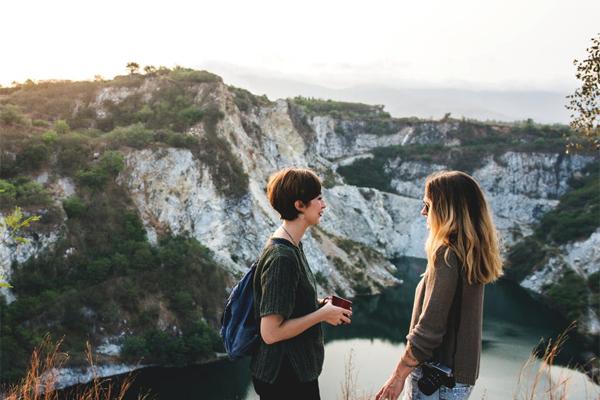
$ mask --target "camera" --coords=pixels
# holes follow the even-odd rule
[[[438,362],[428,362],[421,365],[422,375],[418,382],[418,387],[421,392],[426,395],[430,395],[439,389],[439,387],[443,385],[452,389],[455,385],[455,381],[453,376],[452,369]]]

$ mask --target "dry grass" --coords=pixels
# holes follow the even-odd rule
[[[374,397],[372,394],[368,394],[364,392],[359,393],[357,386],[357,378],[358,372],[354,364],[353,359],[354,353],[352,349],[351,349],[348,356],[345,361],[345,369],[344,380],[341,384],[341,396],[340,400],[366,400],[370,399]]]
[[[569,332],[574,329],[576,323],[572,323],[569,327],[554,340],[549,340],[543,349],[543,353],[539,350],[534,350],[522,367],[518,379],[516,388],[513,396],[513,400],[565,400],[571,398],[569,395],[569,387],[572,377],[572,373],[562,370],[556,375],[556,368],[553,369],[555,360],[562,348],[568,337]],[[586,400],[596,399],[600,399],[600,395],[594,387],[585,381]]]
[[[47,336],[41,344],[33,351],[28,369],[24,378],[16,384],[9,387],[4,393],[0,393],[0,398],[4,400],[60,400],[57,384],[58,370],[63,367],[68,358],[67,354],[60,351],[61,340],[54,345]],[[72,394],[69,398],[75,400],[123,400],[125,395],[134,380],[131,375],[126,376],[117,387],[108,379],[99,378],[96,374],[91,346],[88,342],[86,350],[87,361],[93,373],[93,380],[81,389]],[[143,400],[147,396],[140,396],[138,400]]]

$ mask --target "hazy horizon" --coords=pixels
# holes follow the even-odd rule
[[[6,56],[0,68],[0,84],[7,86],[14,81],[58,79],[80,80],[91,79],[97,74],[108,77],[123,73],[126,62],[135,61],[143,65],[186,66],[203,69],[211,65],[229,65],[278,79],[293,80],[337,89],[364,85],[407,86],[480,90],[537,90],[571,92],[577,85],[573,59],[582,57],[599,29],[600,2],[588,0],[567,3],[557,0],[533,0],[524,3],[517,0],[494,1],[482,3],[476,0],[460,0],[450,3],[440,0],[417,3],[393,3],[382,0],[375,0],[367,7],[360,1],[352,0],[342,3],[308,0],[301,5],[268,0],[250,3],[237,0],[197,3],[174,0],[168,3],[152,0],[143,3],[112,0],[89,2],[24,0],[2,5],[5,17],[0,26]],[[16,16],[26,16],[26,30],[23,19]]]
[[[412,85],[400,86],[388,86],[381,84],[365,84],[335,88],[289,79],[261,75],[260,71],[243,69],[235,66],[212,64],[205,69],[222,77],[225,83],[245,89],[257,95],[265,95],[271,100],[283,99],[298,96],[371,104],[382,104],[393,117],[415,117],[429,119],[438,119],[449,113],[456,118],[462,117],[484,121],[490,120],[507,122],[522,121],[530,118],[537,122],[568,124],[569,114],[565,107],[567,93],[537,90],[510,90],[470,89],[446,87],[433,87]],[[109,80],[115,77],[102,77]],[[122,76],[128,72],[123,71]]]
[[[89,2],[24,0],[3,4],[4,18],[0,27],[5,58],[0,66],[0,85],[9,86],[13,81],[61,79],[70,80],[93,79],[96,74],[109,78],[126,72],[125,65],[131,61],[144,65],[173,67],[178,65],[215,72],[233,84],[246,83],[249,90],[262,91],[274,97],[280,90],[275,82],[285,82],[285,87],[302,89],[296,93],[284,91],[285,95],[310,95],[314,92],[355,101],[375,101],[387,105],[393,114],[419,112],[428,117],[447,112],[491,118],[522,119],[530,114],[543,121],[566,122],[565,115],[557,105],[578,86],[573,60],[582,58],[599,28],[600,1],[584,0],[568,3],[557,0],[511,0],[484,2],[473,0],[414,2],[391,2],[375,0],[367,6],[358,0],[350,0],[343,3],[308,0],[301,5],[270,0],[249,3],[238,0],[196,3],[174,0],[168,3],[152,0],[143,3],[112,0]],[[373,95],[372,88],[384,88],[385,95]],[[512,104],[521,104],[526,110],[513,110]],[[420,104],[426,108],[413,110],[412,104]]]

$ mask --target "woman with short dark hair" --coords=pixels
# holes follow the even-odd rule
[[[319,179],[310,169],[286,168],[271,176],[267,186],[267,196],[271,205],[280,215],[283,222],[273,234],[260,257],[254,277],[255,314],[260,323],[261,341],[251,361],[254,388],[262,400],[300,399],[307,400],[320,399],[318,377],[322,369],[324,354],[324,348],[321,322],[337,325],[350,323],[351,311],[317,299],[317,288],[316,281],[305,256],[301,239],[308,228],[319,223],[326,206],[321,193],[321,184]]]
[[[467,400],[478,377],[481,346],[484,286],[500,277],[503,273],[496,230],[488,205],[478,184],[471,176],[459,171],[442,171],[431,175],[427,178],[421,213],[426,219],[429,232],[425,248],[428,262],[425,273],[417,286],[406,349],[392,375],[376,395],[376,400],[396,400],[403,390],[405,400],[448,400]],[[434,362],[451,372],[451,378],[438,389],[434,383],[435,370],[429,367],[425,362]]]

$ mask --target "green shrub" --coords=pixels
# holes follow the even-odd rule
[[[222,82],[222,79],[218,76],[207,71],[201,70],[195,70],[188,68],[184,68],[177,65],[169,74],[169,78],[178,81],[183,81],[197,83],[201,83]]]
[[[96,165],[91,168],[77,172],[77,178],[81,184],[97,190],[102,189],[110,177],[115,177],[122,171],[125,166],[124,158],[123,154],[117,151],[106,151],[100,158],[97,165]]]
[[[50,153],[48,149],[45,144],[40,143],[28,145],[22,152],[17,155],[17,159],[16,161],[18,166],[21,171],[36,171],[43,165],[48,161]]]
[[[588,276],[588,286],[591,291],[596,294],[600,293],[600,271],[598,271]]]
[[[62,206],[65,211],[69,219],[70,218],[80,218],[85,215],[86,210],[86,206],[79,197],[75,196],[71,196],[63,200]]]
[[[383,118],[370,118],[366,119],[365,124],[365,132],[371,134],[381,136],[395,134],[398,130],[392,119],[388,115]]]
[[[16,186],[16,200],[18,205],[23,206],[45,206],[50,204],[51,198],[48,192],[38,183],[34,181],[26,181]]]
[[[59,135],[57,142],[58,151],[57,158],[57,162],[60,172],[65,175],[72,176],[79,170],[86,167],[91,160],[92,152],[91,139],[78,133],[71,132],[60,136]]]
[[[23,123],[24,119],[19,110],[16,106],[10,104],[3,106],[0,110],[0,121],[7,125],[14,125]]]
[[[66,134],[66,133],[70,132],[70,128],[68,124],[65,120],[57,120],[54,124],[54,131],[55,131],[60,135]]]
[[[596,314],[600,313],[600,293],[592,293],[590,296],[590,306],[596,313]]]
[[[191,126],[197,123],[202,120],[203,116],[203,112],[196,106],[189,106],[178,112],[178,118],[187,126]]]
[[[45,132],[44,132],[42,136],[42,139],[46,144],[51,145],[57,142],[58,136],[57,132],[53,130],[49,130]]]
[[[578,320],[584,313],[586,309],[588,292],[587,292],[585,279],[580,276],[572,270],[568,269],[558,282],[549,288],[546,293],[554,305],[570,320]]]
[[[154,136],[152,132],[144,127],[141,123],[136,124],[125,127],[119,127],[110,132],[106,137],[109,141],[118,146],[127,146],[140,149],[145,147],[154,141]]]
[[[126,359],[138,361],[151,355],[150,350],[146,341],[145,337],[141,336],[126,336],[123,342],[120,355]]]
[[[507,275],[518,281],[523,279],[533,271],[542,266],[546,262],[547,258],[546,251],[541,243],[533,237],[528,236],[509,250],[507,257],[506,271]]]
[[[32,125],[36,127],[47,127],[51,124],[48,121],[39,119],[36,119],[32,120]]]
[[[145,123],[150,120],[154,113],[152,109],[148,104],[144,104],[136,113],[136,119],[141,122]]]
[[[99,168],[103,170],[107,175],[111,176],[115,176],[124,169],[124,155],[117,151],[108,151],[103,153],[99,161]]]
[[[80,184],[89,188],[96,190],[102,189],[108,180],[108,174],[102,168],[94,167],[92,168],[78,171],[76,174],[76,178]]]
[[[182,366],[203,360],[207,357],[213,355],[215,350],[220,346],[220,339],[214,330],[201,320],[198,320],[186,327],[181,335],[170,334],[155,328],[147,331],[142,335],[137,335],[127,336],[124,341],[121,355],[122,354],[127,360],[138,361],[143,358],[148,362],[155,362],[164,365],[169,365]]]
[[[0,209],[4,209],[12,207],[16,204],[16,194],[17,194],[15,185],[5,180],[0,179]]]
[[[356,186],[369,187],[389,192],[393,190],[390,185],[391,179],[390,174],[385,171],[384,166],[387,160],[386,158],[376,156],[372,158],[366,158],[360,159],[349,165],[339,167],[337,171],[344,177],[347,184]]]
[[[563,244],[568,242],[588,238],[600,225],[600,166],[596,163],[592,163],[584,172],[588,174],[578,183],[578,187],[561,197],[558,206],[544,215],[535,231],[535,235],[542,239],[551,241],[557,244]]]
[[[329,288],[329,283],[325,275],[320,271],[316,271],[315,275],[315,279],[320,286],[324,288]]]
[[[243,112],[248,112],[253,107],[265,106],[271,104],[266,95],[261,96],[257,96],[246,90],[232,86],[228,86],[229,90],[233,93],[234,97],[234,101],[239,110]]]
[[[178,148],[184,148],[193,149],[199,145],[199,141],[197,137],[182,133],[169,131],[165,132],[160,132],[156,134],[156,139],[170,146]]]
[[[385,112],[382,105],[370,105],[358,103],[345,102],[312,98],[308,98],[299,96],[292,99],[295,104],[302,106],[308,113],[315,114],[328,114],[338,118],[345,117],[359,118],[366,117],[390,118],[389,113]]]

